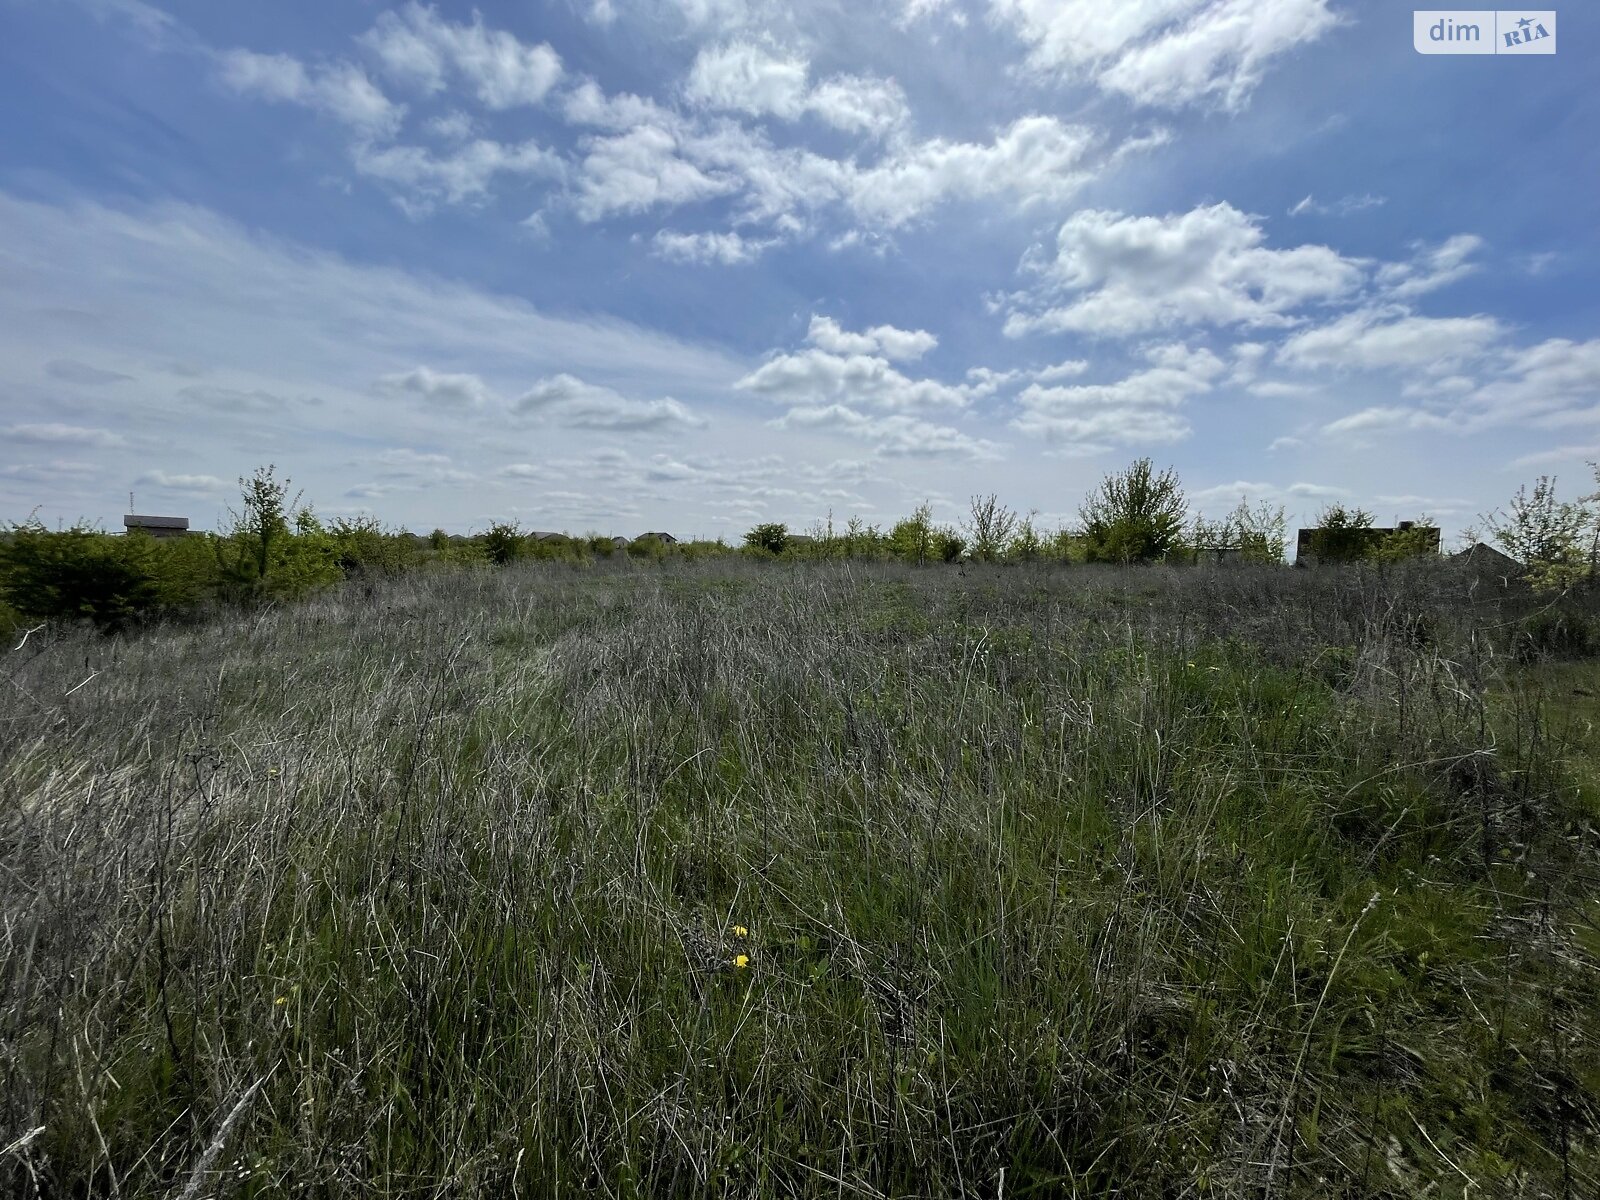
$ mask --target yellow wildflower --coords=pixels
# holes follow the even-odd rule
[[[287,1002],[287,997],[283,996],[275,998],[274,1004],[277,1006],[284,1006]]]
[[[744,954],[739,954],[732,959],[733,965],[736,969],[742,969],[747,967],[749,963],[749,956]]]
[[[747,927],[740,925],[736,925],[731,928],[734,936],[742,938],[748,936],[748,931]]]

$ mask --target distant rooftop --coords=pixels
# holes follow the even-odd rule
[[[130,529],[154,529],[185,530],[189,529],[189,519],[185,517],[128,514],[123,517],[124,527]]]

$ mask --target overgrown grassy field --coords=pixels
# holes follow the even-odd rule
[[[1534,602],[1478,589],[1445,570],[947,569],[724,563],[440,570],[323,595],[295,606],[117,636],[39,631],[0,666],[0,1192],[21,1196],[656,1196],[1592,1197],[1600,1194],[1600,1009],[1595,666],[1521,661]]]

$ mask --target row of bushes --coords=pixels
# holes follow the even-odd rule
[[[1191,516],[1177,476],[1142,459],[1107,477],[1082,505],[1080,528],[1048,531],[991,495],[973,497],[968,518],[956,526],[935,524],[928,503],[886,529],[853,518],[837,531],[832,522],[797,536],[781,523],[761,523],[746,533],[739,551],[719,541],[678,543],[648,534],[620,546],[607,536],[535,535],[503,521],[472,537],[451,536],[440,529],[425,537],[383,527],[375,518],[322,522],[267,466],[241,482],[241,507],[224,533],[157,541],[140,534],[112,535],[82,525],[54,532],[33,521],[0,533],[0,634],[25,620],[85,618],[112,630],[144,616],[194,612],[214,603],[241,604],[292,597],[354,577],[396,573],[436,563],[504,565],[524,559],[584,563],[613,558],[658,561],[670,556],[690,559],[737,553],[761,557],[898,561],[919,565],[972,561],[996,563],[1190,562],[1216,556],[1263,564],[1283,563],[1288,545],[1284,507],[1241,502],[1220,521]],[[1398,533],[1373,529],[1369,513],[1334,505],[1320,515],[1310,551],[1321,561],[1390,561],[1437,552],[1439,530],[1425,523]],[[1494,529],[1495,538],[1531,562],[1545,561],[1518,531],[1551,527],[1549,489],[1513,506],[1513,519]],[[1578,515],[1562,518],[1578,530]]]
[[[853,519],[841,534],[829,524],[797,537],[779,523],[758,524],[745,535],[746,548],[753,552],[800,557],[895,559],[919,563],[944,561],[1094,563],[1192,562],[1214,556],[1261,564],[1283,563],[1289,542],[1285,507],[1241,498],[1237,506],[1219,520],[1191,512],[1178,476],[1171,468],[1158,471],[1148,457],[1106,476],[1079,508],[1080,525],[1048,532],[1036,523],[1035,516],[1008,508],[993,494],[972,497],[968,517],[957,527],[933,524],[931,505],[925,503],[886,531]],[[1333,504],[1320,515],[1312,549],[1319,561],[1395,561],[1438,551],[1438,529],[1427,522],[1399,533],[1373,528],[1371,514]]]
[[[579,563],[611,558],[657,561],[669,556],[692,558],[732,551],[718,543],[668,544],[656,539],[640,539],[621,549],[604,537],[536,540],[502,525],[468,538],[437,532],[424,538],[368,520],[322,522],[308,511],[301,511],[292,526],[267,539],[263,558],[260,534],[247,529],[158,540],[143,533],[113,534],[81,525],[55,531],[31,521],[0,534],[0,637],[33,621],[86,619],[111,632],[150,617],[170,618],[225,606],[293,599],[346,580],[385,576],[439,565],[501,565],[521,559]]]
[[[15,526],[0,537],[0,599],[9,611],[0,610],[0,625],[15,625],[25,620],[87,619],[108,630],[117,630],[140,618],[195,612],[217,604],[239,604],[299,596],[362,572],[403,570],[420,559],[408,535],[393,534],[366,523],[337,523],[327,528],[307,514],[294,531],[268,540],[263,557],[261,540],[242,531],[221,535],[200,534],[157,540],[139,531],[117,536],[82,525],[51,531],[35,521]]]
[[[521,560],[580,562],[620,558],[658,562],[669,557],[696,559],[731,553],[730,548],[720,541],[676,542],[649,533],[620,545],[611,537],[601,535],[533,534],[522,531],[516,523],[493,524],[485,533],[468,537],[452,537],[437,529],[428,539],[430,546],[440,555],[466,561],[485,561],[499,566]]]

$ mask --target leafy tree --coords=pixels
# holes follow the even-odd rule
[[[1231,531],[1226,521],[1213,521],[1200,514],[1195,514],[1188,537],[1190,546],[1198,551],[1220,550],[1232,547]]]
[[[784,523],[771,522],[757,525],[744,535],[744,543],[747,548],[762,550],[774,555],[782,554],[788,543],[788,530]]]
[[[1316,527],[1312,530],[1308,547],[1309,556],[1320,562],[1355,562],[1369,557],[1376,548],[1381,537],[1372,526],[1372,515],[1361,508],[1348,508],[1340,502],[1328,506],[1319,514]]]
[[[1228,518],[1232,534],[1246,561],[1281,565],[1285,560],[1288,540],[1286,511],[1283,505],[1274,506],[1263,500],[1252,508],[1242,496],[1240,502]]]
[[[1480,517],[1500,548],[1528,568],[1528,580],[1539,590],[1562,590],[1593,575],[1594,526],[1598,517],[1591,497],[1573,503],[1557,499],[1555,477],[1540,476],[1531,489],[1520,487],[1507,512],[1498,511]]]
[[[264,468],[258,468],[251,477],[240,479],[243,513],[230,513],[234,520],[234,535],[240,538],[253,558],[256,567],[255,578],[264,584],[270,573],[273,547],[288,536],[290,524],[298,509],[299,493],[292,500],[287,494],[292,481],[287,478],[280,481],[275,478],[275,466],[270,464]]]
[[[1017,527],[1006,548],[1006,558],[1018,562],[1033,562],[1044,556],[1046,544],[1035,526],[1034,518],[1036,514],[1031,513],[1018,521]]]
[[[1390,563],[1412,558],[1436,555],[1440,544],[1440,532],[1435,522],[1423,517],[1408,528],[1398,529],[1380,539],[1370,552],[1370,557],[1379,562]]]
[[[1237,506],[1221,520],[1212,521],[1198,514],[1194,517],[1189,536],[1190,544],[1197,550],[1235,549],[1244,561],[1275,564],[1284,562],[1287,543],[1287,517],[1283,505],[1274,506],[1263,500],[1254,507],[1242,496]]]
[[[899,558],[922,565],[927,562],[933,550],[934,529],[931,506],[927,501],[916,508],[911,516],[898,522],[890,531],[889,540],[891,551]]]
[[[973,559],[988,562],[995,561],[1002,557],[1013,536],[1018,520],[1018,514],[998,502],[996,494],[971,497],[969,518],[966,528],[969,535],[968,552]]]
[[[887,548],[887,538],[878,527],[866,524],[861,518],[853,516],[846,522],[846,531],[842,540],[844,555],[849,558],[875,559],[884,554]]]
[[[1589,461],[1589,465],[1597,487],[1596,491],[1582,498],[1582,502],[1587,506],[1590,527],[1588,550],[1589,575],[1590,579],[1600,576],[1600,461]]]
[[[959,561],[965,549],[965,541],[955,529],[948,527],[942,527],[933,532],[932,550],[942,563],[953,563]]]
[[[1064,528],[1058,530],[1049,543],[1048,550],[1052,558],[1062,563],[1068,563],[1084,561],[1086,557],[1083,539],[1080,535]]]
[[[1156,474],[1150,458],[1141,458],[1119,473],[1108,475],[1080,507],[1086,553],[1089,561],[1126,563],[1156,561],[1164,558],[1182,546],[1187,504],[1177,475],[1170,467]]]
[[[332,546],[311,509],[300,505],[300,492],[290,496],[290,479],[277,480],[274,466],[269,465],[240,480],[242,509],[229,511],[232,529],[212,542],[219,570],[221,590],[227,598],[246,603],[270,595],[293,595],[336,580],[339,576]]]
[[[518,523],[514,522],[495,522],[481,537],[490,562],[503,567],[521,557],[525,548],[524,539]]]

